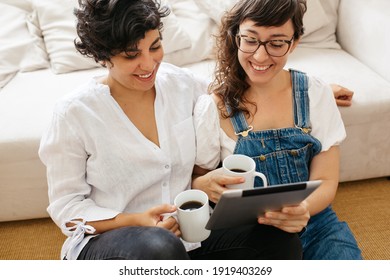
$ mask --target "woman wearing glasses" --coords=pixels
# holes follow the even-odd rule
[[[270,185],[319,179],[324,182],[315,192],[299,205],[294,207],[285,207],[281,211],[269,212],[257,219],[259,224],[276,228],[280,231],[299,234],[302,243],[304,259],[361,259],[361,254],[356,242],[348,226],[339,220],[330,205],[335,196],[338,184],[339,164],[339,145],[347,135],[330,87],[317,78],[308,76],[300,71],[284,69],[289,56],[295,49],[304,30],[302,20],[306,7],[306,0],[244,0],[239,2],[224,16],[217,44],[218,50],[216,77],[210,88],[211,95],[201,96],[195,108],[195,122],[197,137],[197,164],[196,173],[205,176],[194,179],[193,187],[205,190],[212,201],[217,202],[222,192],[227,189],[223,186],[230,183],[231,178],[220,175],[219,169],[209,172],[217,167],[221,160],[232,153],[245,154],[256,160],[257,170],[266,174]],[[262,187],[261,180],[255,182],[255,187]]]

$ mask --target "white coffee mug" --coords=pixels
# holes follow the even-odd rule
[[[187,190],[178,194],[174,200],[174,204],[177,208],[177,216],[181,231],[182,235],[182,239],[188,242],[200,242],[206,239],[210,234],[210,230],[207,230],[205,227],[210,217],[210,212],[207,194],[200,190]]]
[[[250,189],[254,188],[254,183],[255,177],[259,177],[262,179],[264,187],[267,187],[267,180],[266,176],[262,173],[256,171],[256,166],[255,162],[252,158],[245,155],[239,154],[233,154],[226,157],[223,161],[223,172],[227,175],[232,176],[236,176],[245,177],[245,183],[226,185],[226,187],[234,189]]]

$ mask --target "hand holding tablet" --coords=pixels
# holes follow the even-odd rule
[[[244,155],[233,155],[226,158],[223,163],[224,173],[229,175],[242,176],[246,178],[250,185],[246,184],[241,185],[227,186],[230,190],[224,192],[216,205],[205,229],[214,230],[232,227],[247,224],[253,224],[257,223],[257,218],[262,215],[267,211],[276,211],[281,209],[286,206],[298,205],[300,203],[316,189],[321,185],[322,181],[320,180],[269,186],[265,187],[253,188],[253,181],[255,176],[254,163],[253,159]],[[235,168],[242,168],[245,172],[228,173],[228,171]],[[263,174],[260,173],[263,180],[265,186],[267,186],[267,180]],[[240,174],[246,174],[246,177]]]

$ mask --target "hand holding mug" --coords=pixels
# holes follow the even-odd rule
[[[245,155],[239,154],[230,155],[223,160],[223,170],[224,174],[231,176],[239,176],[245,178],[245,182],[238,184],[226,185],[226,187],[234,189],[250,189],[254,188],[254,183],[255,177],[259,177],[262,179],[264,187],[267,187],[267,180],[266,176],[262,173],[256,171],[256,165],[253,159]]]

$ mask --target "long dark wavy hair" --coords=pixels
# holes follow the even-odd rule
[[[81,54],[94,59],[97,63],[107,62],[111,62],[111,57],[121,52],[125,52],[130,48],[136,48],[139,41],[144,38],[147,31],[159,29],[160,35],[163,27],[161,18],[168,16],[170,12],[169,8],[160,4],[157,0],[78,0],[80,6],[74,10],[77,20],[77,24],[76,28],[78,37],[74,42],[76,48]]]
[[[222,100],[218,107],[222,108],[226,105],[231,109],[230,113],[223,111],[223,117],[227,118],[232,116],[239,111],[243,111],[249,118],[250,113],[244,103],[251,103],[245,98],[244,93],[250,87],[246,80],[246,74],[244,70],[241,66],[238,59],[238,49],[235,40],[240,25],[243,21],[248,19],[254,21],[257,26],[281,26],[291,19],[294,27],[294,39],[298,39],[304,34],[303,20],[303,16],[306,11],[306,0],[241,0],[229,11],[222,17],[220,32],[216,38],[217,54],[217,62],[215,72],[215,78],[210,87],[210,91],[216,94]]]

